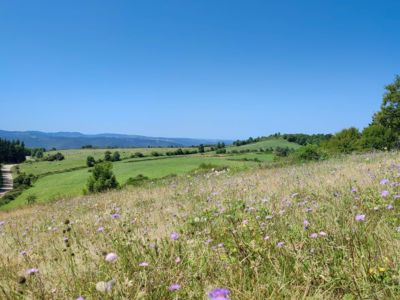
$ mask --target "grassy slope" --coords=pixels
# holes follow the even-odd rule
[[[287,141],[283,139],[269,139],[267,140],[266,140],[255,143],[239,146],[231,146],[230,145],[229,150],[233,150],[235,149],[239,151],[244,149],[257,150],[261,148],[264,148],[262,149],[273,147],[271,148],[282,147],[287,147],[295,149],[302,147],[296,143],[292,143]]]
[[[374,155],[352,156],[344,159],[271,170],[261,169],[235,174],[210,174],[191,178],[185,177],[151,187],[143,187],[29,207],[0,215],[5,224],[1,227],[0,278],[0,298],[18,298],[15,290],[22,289],[25,297],[32,299],[74,299],[81,295],[86,299],[205,299],[207,292],[218,286],[231,290],[231,300],[286,299],[399,299],[400,261],[400,233],[395,229],[400,226],[398,217],[400,204],[393,196],[399,193],[399,185],[380,185],[380,180],[387,177],[391,183],[397,183],[399,152]],[[116,280],[109,296],[96,290],[96,282]],[[26,284],[18,285],[18,278],[29,268],[39,268],[39,273],[27,277]],[[118,259],[113,264],[105,261],[102,251],[117,253]],[[168,291],[168,285],[179,283],[182,289],[174,292]],[[176,230],[181,235],[177,241],[169,240],[169,234]],[[361,213],[366,215],[365,222],[356,222],[355,215]],[[326,236],[311,238],[311,233],[325,232]],[[383,189],[389,190],[389,196],[385,198],[380,195]],[[96,232],[99,225],[105,228],[104,234]],[[120,213],[120,218],[111,219],[111,213]],[[302,223],[306,218],[310,224],[307,230]],[[139,267],[142,261],[149,262],[149,267]],[[394,209],[385,209],[386,204],[393,204]],[[25,257],[18,253],[23,250],[28,252]],[[351,192],[352,187],[358,188],[356,193]],[[64,225],[67,218],[73,223]],[[283,242],[283,247],[277,247],[278,242]],[[181,261],[176,263],[178,255]]]
[[[20,165],[20,171],[28,174],[32,174],[37,175],[44,174],[50,172],[57,172],[69,169],[82,167],[86,167],[86,160],[87,156],[93,156],[96,160],[104,157],[104,154],[107,150],[112,152],[119,151],[122,159],[129,157],[136,152],[140,152],[147,155],[154,151],[164,153],[171,150],[171,148],[130,148],[128,149],[124,148],[122,149],[88,149],[66,150],[62,150],[60,151],[65,157],[65,159],[61,161],[47,162],[49,161],[31,162],[28,161]],[[59,151],[50,151],[44,155],[53,154]]]
[[[254,165],[254,162],[250,162],[232,161],[224,159],[224,157],[211,157],[190,156],[186,157],[176,157],[156,159],[140,161],[135,160],[123,161],[117,162],[113,164],[113,170],[118,180],[122,185],[130,177],[134,177],[140,174],[153,178],[160,178],[172,174],[183,174],[195,169],[202,163],[209,163],[217,165],[226,165],[235,168],[243,168]],[[73,171],[46,176],[37,180],[32,188],[25,191],[15,200],[4,206],[0,207],[3,210],[20,206],[25,204],[27,196],[33,194],[37,196],[40,203],[59,198],[75,196],[82,194],[82,191],[86,184],[87,179],[90,174],[87,169]]]

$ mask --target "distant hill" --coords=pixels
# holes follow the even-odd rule
[[[114,134],[107,133],[90,135],[77,132],[58,132],[50,133],[38,131],[8,131],[0,130],[0,138],[11,140],[15,140],[17,139],[23,141],[27,147],[34,148],[42,147],[48,149],[54,148],[59,149],[75,149],[87,145],[91,145],[95,147],[122,147],[167,147],[174,146],[178,147],[191,146],[195,146],[201,144],[211,144],[219,142],[224,142],[231,145],[232,141],[228,140],[201,139],[183,138],[173,138],[151,137],[136,135]]]

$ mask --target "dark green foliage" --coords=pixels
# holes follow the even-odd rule
[[[28,195],[26,199],[27,204],[30,205],[36,203],[37,199],[37,196],[34,194],[30,194],[32,195]]]
[[[230,167],[223,165],[217,165],[209,163],[201,163],[195,172],[198,171],[206,172],[211,171],[221,171],[226,170]]]
[[[360,149],[360,141],[361,135],[357,128],[351,127],[352,128],[345,129],[335,134],[328,142],[322,143],[322,147],[328,151],[331,152],[343,153],[347,154]]]
[[[158,156],[162,156],[163,154],[159,152],[155,151],[153,151],[152,153],[151,151],[151,156],[158,157]]]
[[[120,153],[117,151],[115,151],[112,155],[112,161],[120,161]]]
[[[30,187],[36,179],[36,178],[33,174],[29,174],[21,173],[15,178],[14,177],[13,184],[14,188],[18,188],[22,186],[26,187]]]
[[[220,148],[222,149],[218,149],[216,150],[216,154],[225,154],[226,152],[226,148]]]
[[[386,86],[385,85],[386,92],[384,95],[383,100],[380,111],[374,115],[373,119],[373,123],[382,125],[383,127],[393,129],[396,133],[400,133],[400,77],[398,74],[395,78],[394,82]]]
[[[322,152],[322,151],[319,146],[310,144],[297,149],[294,155],[298,160],[303,161],[317,161],[326,158],[326,154]]]
[[[112,153],[110,151],[106,151],[104,155],[104,161],[112,161]]]
[[[89,167],[93,167],[96,163],[96,162],[93,156],[87,156],[86,163],[87,166]]]
[[[393,129],[389,128],[385,128],[382,124],[372,124],[363,130],[360,142],[360,145],[363,149],[390,150],[398,147],[398,137],[395,133]]]
[[[63,154],[59,152],[58,152],[55,154],[49,155],[43,158],[43,160],[48,161],[60,161],[65,159],[63,158],[65,158]]]
[[[314,134],[310,135],[306,134],[283,134],[282,137],[288,141],[302,145],[313,144],[319,145],[323,142],[328,141],[332,136],[332,134]]]
[[[198,152],[200,153],[204,153],[205,152],[205,148],[203,144],[200,144],[198,148]]]
[[[126,181],[126,185],[139,186],[143,184],[145,182],[149,180],[149,178],[148,177],[141,174],[140,174],[135,177],[131,177]]]
[[[85,145],[80,148],[84,149],[90,149],[95,148],[93,146],[89,144],[90,145]]]
[[[274,151],[275,155],[279,157],[285,157],[289,155],[292,151],[289,147],[276,147]]]
[[[119,185],[117,181],[115,176],[112,171],[112,164],[109,162],[100,163],[95,165],[92,171],[92,175],[88,178],[87,187],[87,192],[92,193],[101,192],[117,188]]]
[[[35,158],[40,159],[42,159],[44,155],[44,152],[47,151],[43,148],[34,148],[36,149],[32,149],[30,155]]]
[[[29,150],[25,147],[24,143],[19,141],[19,140],[14,141],[10,141],[2,139],[0,139],[0,163],[20,163],[24,161],[27,154],[29,154]]]
[[[140,158],[146,156],[144,154],[140,152],[136,152],[134,155],[134,157]]]

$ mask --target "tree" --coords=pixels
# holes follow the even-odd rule
[[[106,151],[104,155],[104,160],[107,161],[111,161],[112,159],[111,152],[110,151]]]
[[[92,171],[92,175],[88,178],[87,187],[88,192],[93,193],[98,192],[102,192],[108,190],[117,188],[119,185],[117,181],[115,176],[112,171],[112,164],[109,162],[103,162],[105,163],[96,164]]]
[[[389,128],[385,128],[382,124],[372,124],[363,130],[360,142],[361,147],[365,149],[388,150],[390,150],[398,146],[398,137],[395,133],[393,129]]]
[[[199,154],[200,153],[204,153],[205,152],[205,148],[203,144],[200,144],[198,147]]]
[[[383,127],[393,129],[396,133],[400,133],[400,77],[398,74],[395,78],[394,82],[386,86],[385,85],[386,92],[383,97],[383,101],[381,106],[381,110],[374,115],[373,119],[373,123],[377,124],[381,124]]]
[[[94,166],[96,162],[93,156],[87,156],[86,164],[88,167],[92,167]]]
[[[112,155],[112,156],[111,160],[114,161],[120,161],[120,153],[117,151],[115,151]]]
[[[354,151],[359,149],[359,143],[361,135],[358,129],[354,127],[343,129],[343,130],[335,134],[331,139],[324,143],[322,143],[322,147],[332,152],[346,153],[350,153]]]

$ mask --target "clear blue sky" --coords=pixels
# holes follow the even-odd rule
[[[395,74],[400,73],[400,1],[303,0],[293,1],[212,0],[108,1],[36,1],[0,0],[0,129],[11,130],[76,131],[87,133],[109,132],[174,137],[236,138],[269,134],[276,132],[334,132],[349,126],[363,127],[369,124],[372,113],[379,109],[385,85],[393,80]]]

